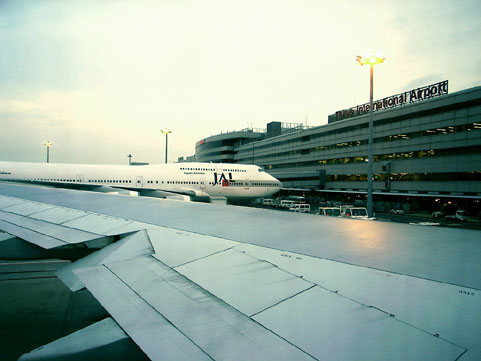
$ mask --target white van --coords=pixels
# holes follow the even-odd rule
[[[290,208],[294,206],[295,202],[291,200],[281,200],[280,205],[281,208]]]
[[[271,199],[266,199],[268,198],[264,199],[263,200],[263,205],[265,205],[272,206],[273,204],[273,200]]]
[[[294,204],[293,206],[288,209],[291,211],[303,213],[309,213],[310,211],[310,205],[308,204]]]

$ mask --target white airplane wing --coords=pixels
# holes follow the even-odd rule
[[[23,180],[25,181],[15,180],[10,183],[27,184],[32,184],[51,187],[98,192],[103,193],[121,194],[123,195],[140,194],[153,197],[177,199],[176,196],[183,195],[181,196],[196,197],[207,197],[206,193],[194,188],[185,186],[179,187],[173,189],[149,188],[147,186],[143,188],[134,188],[117,184],[107,185],[74,183],[55,181]]]
[[[447,229],[333,218],[230,206],[178,202],[4,184],[0,186],[0,229],[31,242],[40,234],[62,242],[84,244],[100,239],[104,247],[60,270],[57,275],[73,290],[86,287],[112,317],[22,356],[21,360],[37,360],[63,356],[65,360],[92,350],[88,357],[94,359],[102,345],[124,345],[131,340],[147,359],[282,360],[376,360],[481,360],[481,277],[479,231]],[[0,244],[6,250],[8,240]]]

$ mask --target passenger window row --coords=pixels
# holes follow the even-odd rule
[[[63,179],[45,178],[34,178],[33,181],[45,181],[62,182],[74,182],[79,183],[82,182],[78,179]]]
[[[130,180],[88,180],[88,183],[114,183],[119,184],[132,183],[132,181]]]
[[[187,185],[199,184],[199,182],[189,181],[167,181],[167,184],[189,184]]]
[[[256,182],[250,183],[254,186],[274,186],[277,184],[274,182],[269,182],[263,181],[265,182]]]
[[[238,169],[223,169],[223,171],[228,172],[246,172],[246,170]]]
[[[189,168],[181,167],[180,170],[187,171],[215,171],[215,169],[209,168]],[[224,169],[221,171],[228,172],[246,172],[246,170],[238,169]]]
[[[180,170],[189,171],[215,171],[215,169],[199,168],[184,168],[186,167],[182,168],[181,166]]]

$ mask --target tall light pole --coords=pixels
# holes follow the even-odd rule
[[[165,163],[167,163],[167,159],[168,145],[168,134],[173,132],[169,131],[171,130],[165,129],[160,131],[163,133],[161,134],[165,134],[166,138],[165,159]]]
[[[49,163],[49,149],[52,144],[50,141],[45,141],[47,142],[44,142],[45,147],[46,145],[47,151],[47,155],[46,162]]]
[[[373,217],[373,200],[372,196],[373,182],[373,118],[373,69],[375,64],[383,63],[385,59],[379,53],[375,51],[371,51],[370,53],[364,56],[357,56],[356,60],[358,61],[359,65],[370,65],[370,97],[369,120],[369,135],[368,158],[368,177],[367,200],[367,209],[369,217]]]

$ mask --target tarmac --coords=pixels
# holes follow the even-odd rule
[[[70,261],[60,260],[4,261],[0,260],[0,318],[1,322],[0,335],[0,360],[5,361],[16,360],[23,354],[71,333],[88,326],[109,316],[105,310],[86,289],[73,293],[56,277],[55,271],[70,263]]]

